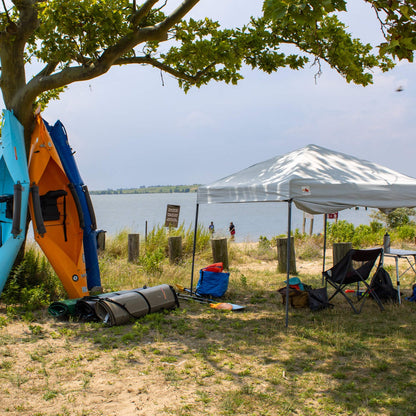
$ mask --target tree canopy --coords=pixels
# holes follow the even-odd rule
[[[393,66],[391,58],[412,60],[416,46],[415,25],[415,0],[361,0],[371,5],[385,40],[377,49],[354,38],[340,19],[340,15],[347,10],[346,0],[262,0],[264,15],[252,18],[241,28],[224,28],[208,17],[201,20],[187,18],[194,6],[202,0],[146,0],[139,4],[134,0],[16,0],[8,1],[2,0],[3,9],[0,15],[0,51],[1,67],[0,86],[6,108],[12,109],[25,128],[27,145],[32,128],[34,108],[58,97],[69,84],[98,77],[117,65],[147,65],[170,74],[177,78],[180,87],[186,91],[193,86],[200,87],[212,81],[220,81],[235,84],[242,78],[241,70],[244,65],[269,73],[284,67],[301,70],[309,61],[319,63],[325,61],[348,81],[365,86],[372,82],[372,69],[378,67],[385,71]],[[28,64],[40,70],[29,79],[26,74]]]

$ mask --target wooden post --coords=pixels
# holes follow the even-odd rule
[[[313,232],[314,219],[313,216],[310,220],[310,230],[309,235],[312,236]]]
[[[177,264],[181,261],[182,257],[182,237],[180,236],[170,236],[168,239],[168,245],[169,259],[171,264]]]
[[[333,246],[333,265],[337,264],[347,253],[348,251],[352,249],[352,243],[350,242],[343,242],[339,243],[334,243]]]
[[[107,232],[103,230],[99,230],[101,231],[97,232],[97,251],[99,252],[103,252],[105,249],[105,242],[106,238],[105,233]]]
[[[287,273],[287,237],[283,238],[277,238],[276,243],[277,241],[277,247],[278,269],[278,273]],[[296,267],[296,263],[294,243],[294,238],[291,238],[290,270],[290,274],[297,274]]]
[[[223,266],[225,270],[229,269],[228,253],[227,246],[227,238],[212,238],[211,241],[213,260],[214,263],[221,262],[223,263]]]
[[[138,234],[128,234],[128,262],[132,262],[136,261],[139,257],[140,239],[140,235]]]

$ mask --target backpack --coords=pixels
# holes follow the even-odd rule
[[[334,305],[328,302],[328,298],[327,291],[326,287],[322,287],[324,288],[312,289],[312,288],[308,290],[309,300],[308,298],[309,304],[309,308],[313,311],[317,311],[331,307],[335,306]]]
[[[290,287],[289,288],[289,303],[292,307],[296,309],[301,308],[306,308],[308,305],[308,293],[305,291],[298,290],[294,288]],[[287,287],[283,287],[277,290],[281,294],[282,298],[282,304],[286,304],[286,299]]]
[[[398,291],[394,288],[389,274],[383,267],[379,267],[373,277],[370,284],[370,297],[373,292],[377,295],[380,300],[385,303],[390,301],[393,302],[398,302]]]

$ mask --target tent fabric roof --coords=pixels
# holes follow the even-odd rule
[[[357,206],[362,206],[387,210],[403,207],[416,207],[416,179],[399,173],[377,164],[315,145],[310,145],[256,164],[210,184],[198,187],[197,204],[264,202],[280,202],[292,200],[299,209],[314,214],[331,213]]]

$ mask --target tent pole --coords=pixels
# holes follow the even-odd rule
[[[190,287],[191,295],[193,292],[193,288],[194,268],[195,260],[196,242],[197,238],[198,220],[199,209],[199,205],[197,202],[196,206],[195,223],[194,233],[193,246],[192,261],[191,280]]]
[[[289,284],[290,274],[291,252],[291,226],[292,204],[292,200],[291,198],[288,202],[288,228],[287,235],[288,233],[287,244],[287,267],[286,290],[286,298],[285,313],[286,317],[285,324],[286,328],[288,327],[289,295]]]
[[[326,256],[326,251],[327,233],[327,215],[325,212],[324,217],[324,237],[323,256],[323,261],[322,280],[322,284],[324,284],[324,277]]]

